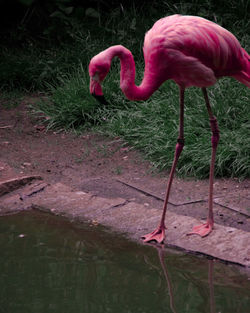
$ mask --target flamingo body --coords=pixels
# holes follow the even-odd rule
[[[101,83],[109,71],[112,59],[116,56],[120,58],[121,62],[121,69],[120,86],[126,97],[132,100],[145,100],[149,98],[156,89],[166,80],[171,79],[175,81],[179,86],[188,87],[192,86],[203,87],[207,87],[215,84],[217,79],[224,76],[232,76],[250,88],[250,57],[240,44],[233,34],[220,26],[203,18],[192,16],[173,15],[158,20],[146,34],[143,48],[145,63],[144,77],[140,86],[136,86],[134,82],[135,78],[135,66],[133,57],[130,51],[121,45],[113,46],[93,57],[89,65],[89,73],[91,78],[90,87],[90,93],[98,95],[102,95]]]
[[[103,96],[101,84],[109,71],[112,59],[117,56],[121,62],[120,87],[127,98],[133,100],[146,100],[158,89],[163,82],[169,79],[173,80],[179,85],[180,93],[180,115],[179,132],[174,159],[170,173],[167,187],[162,216],[159,226],[151,233],[143,236],[145,242],[154,240],[161,243],[165,240],[165,218],[168,200],[176,166],[184,145],[184,92],[187,87],[195,86],[201,88],[204,96],[209,117],[212,136],[212,149],[209,184],[209,205],[207,223],[194,227],[190,234],[197,234],[203,237],[208,235],[212,230],[214,225],[213,212],[213,182],[216,151],[219,140],[219,129],[216,118],[213,114],[207,93],[206,88],[216,83],[217,79],[227,75],[233,77],[250,88],[250,57],[240,44],[233,34],[216,24],[201,17],[173,15],[158,20],[146,34],[143,48],[145,64],[143,80],[139,86],[135,86],[135,66],[133,56],[129,50],[120,45],[110,47],[92,58],[89,65],[90,85],[90,93],[98,97]]]
[[[201,17],[175,15],[159,19],[145,36],[144,49],[145,62],[153,63],[166,73],[164,78],[174,80],[180,85],[188,86],[207,87],[214,84],[217,78],[224,76],[233,76],[238,75],[244,77],[244,72],[249,70],[249,57],[245,50],[241,47],[235,36],[225,29],[218,25]],[[157,53],[163,53],[166,61],[160,64],[155,63]],[[248,84],[250,87],[250,80]]]

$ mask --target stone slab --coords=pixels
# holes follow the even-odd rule
[[[235,192],[231,192],[227,197],[218,197],[214,199],[214,202],[225,207],[230,209],[244,214],[250,217],[250,193],[248,189],[244,189],[246,190],[239,190]]]
[[[199,202],[203,202],[207,197],[207,191],[205,194],[201,194],[198,187],[194,187],[192,182],[182,182],[181,187],[178,183],[178,180],[174,180],[173,185],[170,196],[168,201],[171,205],[178,206],[193,203]],[[158,186],[158,188],[156,191],[153,185],[145,187],[140,181],[132,180],[133,181],[117,179],[117,181],[121,183],[149,196],[151,196],[159,200],[164,201],[165,197],[167,182]]]
[[[127,234],[129,238],[139,241],[141,236],[153,230],[158,224],[161,214],[161,210],[155,209],[150,209],[144,205],[133,202],[129,202],[121,198],[112,198],[110,199],[98,197],[81,191],[72,191],[68,187],[61,184],[57,184],[46,188],[46,192],[34,196],[32,202],[33,207],[51,213],[65,216],[72,220],[85,221],[87,220],[97,224],[102,224],[110,227],[114,230]],[[166,245],[177,247],[190,251],[208,255],[226,261],[240,264],[245,266],[250,267],[250,233],[246,232],[230,227],[226,227],[216,224],[212,233],[207,237],[203,238],[194,235],[190,236],[185,236],[193,227],[201,222],[191,217],[179,215],[171,212],[167,212],[166,221],[167,225],[166,236]]]
[[[8,215],[17,213],[23,210],[26,210],[31,209],[31,197],[36,194],[44,190],[48,185],[48,184],[41,181],[37,181],[39,182],[30,183],[25,186],[22,187],[17,190],[13,190],[12,192],[5,193],[4,195],[0,197],[0,216]],[[29,178],[25,177],[25,179],[17,182],[16,180],[11,180],[10,186],[14,186],[15,188],[21,181],[21,187],[24,182],[24,181],[29,182],[30,182],[29,176]],[[11,188],[9,189],[4,189],[7,190],[11,190]],[[14,182],[14,185],[12,185],[12,182]],[[8,184],[10,181],[7,181]]]
[[[9,193],[25,185],[33,180],[41,180],[42,178],[42,177],[37,175],[33,175],[31,176],[27,176],[17,177],[12,179],[1,181],[0,182],[0,196],[5,195],[3,194]]]
[[[191,180],[193,181],[186,180],[182,180],[175,178],[173,182],[169,199],[169,203],[176,206],[199,202],[203,202],[208,200],[209,183],[208,180]],[[144,178],[134,177],[129,179],[122,179],[118,178],[117,181],[148,195],[152,196],[159,200],[164,201],[165,197],[166,189],[168,180],[162,181],[156,180],[154,184],[153,177],[149,182],[148,181],[146,187]],[[250,191],[249,182],[241,183],[241,184],[234,181],[227,182],[222,179],[221,180],[217,179],[219,180],[215,180],[214,187],[214,198],[223,200],[222,199],[229,197],[233,199],[242,198],[242,197],[246,198],[250,201]],[[220,200],[216,203],[219,204]]]
[[[38,195],[33,198],[32,203],[33,207],[45,211],[50,212],[54,214],[63,215],[71,219],[76,220],[97,218],[99,215],[103,215],[107,214],[107,210],[111,208],[120,206],[124,204],[127,200],[120,198],[115,198],[111,199],[99,197],[93,195],[82,191],[73,191],[68,187],[60,183],[58,183],[48,188],[46,188],[46,192],[41,195]]]

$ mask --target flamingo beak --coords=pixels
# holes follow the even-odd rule
[[[104,96],[105,95],[97,95],[93,93],[92,94],[92,95],[97,101],[103,105],[108,105],[109,104],[106,100]]]
[[[90,92],[98,101],[100,103],[104,105],[107,105],[108,103],[104,97],[102,90],[98,73],[95,74],[95,75],[91,77],[90,82]]]

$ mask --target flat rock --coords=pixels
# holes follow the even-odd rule
[[[182,185],[180,185],[178,180],[174,180],[169,200],[169,203],[175,206],[192,203],[198,202],[202,202],[207,196],[207,192],[202,195],[198,188],[193,188],[193,182],[182,182]],[[144,184],[140,179],[126,180],[117,179],[117,181],[148,195],[149,195],[159,200],[164,201],[165,197],[167,182],[163,183],[159,186],[158,184],[156,190],[154,184],[150,184],[146,188]]]
[[[3,194],[9,193],[25,185],[33,180],[40,180],[42,179],[41,176],[35,175],[31,175],[33,176],[26,176],[16,177],[8,180],[4,180],[0,181],[0,196],[5,195]]]
[[[119,198],[113,198],[113,199],[98,197],[91,194],[80,191],[73,191],[68,187],[60,183],[58,183],[48,188],[46,188],[46,192],[33,198],[33,207],[45,211],[55,213],[53,214],[63,215],[71,219],[78,219],[78,220],[95,217],[97,219],[98,215],[107,214],[107,210],[114,207],[117,207],[124,204],[126,200]]]
[[[172,185],[169,201],[171,205],[178,206],[198,202],[208,201],[208,197],[209,185],[207,180],[202,180],[192,181],[175,178]],[[220,200],[223,201],[224,198],[240,199],[240,198],[244,197],[250,200],[249,184],[246,181],[245,185],[247,186],[243,186],[238,183],[234,181],[228,182],[221,179],[216,179],[214,185],[214,198],[220,199],[217,203],[219,204]],[[165,197],[166,190],[167,184],[167,180],[159,182],[157,179],[155,183],[153,178],[145,184],[145,178],[134,177],[127,179],[116,179],[120,182],[124,184],[154,197],[160,200],[164,201]]]
[[[23,210],[26,210],[31,209],[32,206],[31,201],[31,197],[36,194],[44,190],[48,185],[48,184],[40,181],[39,182],[29,183],[27,185],[23,186],[17,190],[13,190],[12,192],[5,193],[2,197],[1,195],[0,204],[0,216],[2,216],[17,213]],[[26,182],[30,182],[30,179],[25,179],[21,181],[23,184],[26,180]],[[12,187],[12,179],[11,182],[10,186]],[[7,186],[8,184],[11,181],[7,181]],[[14,186],[16,187],[16,180]],[[11,191],[11,187],[10,189],[7,189],[7,190]]]
[[[248,189],[244,189],[246,190],[239,190],[235,192],[231,192],[227,197],[215,197],[214,202],[225,207],[230,209],[244,214],[250,217],[250,193]]]
[[[157,209],[150,209],[146,206],[135,202],[129,202],[121,198],[104,198],[80,191],[74,191],[62,184],[55,184],[57,185],[47,187],[44,193],[35,195],[32,200],[32,207],[38,209],[67,217],[72,220],[84,221],[88,220],[97,224],[99,223],[110,227],[114,230],[127,234],[131,239],[139,241],[141,236],[153,230],[158,223],[161,215],[161,210]],[[208,237],[202,238],[195,235],[189,236],[185,235],[191,230],[193,226],[202,222],[191,217],[179,215],[171,212],[167,212],[166,221],[167,221],[166,240],[166,245],[175,246],[190,251],[204,254],[226,261],[240,264],[245,266],[250,267],[250,233],[230,227],[226,227],[216,224],[213,231]]]

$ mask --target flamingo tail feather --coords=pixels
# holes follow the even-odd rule
[[[244,64],[244,69],[238,73],[232,76],[239,81],[245,85],[250,88],[250,55],[243,49],[242,48],[243,52]]]

